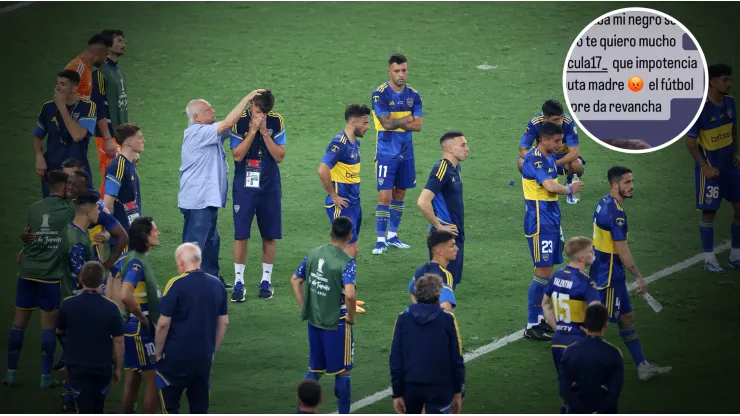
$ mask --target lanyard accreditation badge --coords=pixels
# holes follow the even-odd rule
[[[260,185],[261,166],[263,150],[262,147],[262,143],[260,143],[258,154],[258,159],[248,159],[245,170],[245,187],[253,189],[259,189]]]

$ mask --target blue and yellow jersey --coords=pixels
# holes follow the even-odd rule
[[[135,161],[130,161],[123,155],[119,153],[108,166],[106,170],[106,178],[105,193],[116,198],[114,205],[113,217],[128,231],[130,224],[141,212],[140,182],[138,172]]]
[[[525,204],[524,232],[528,238],[543,233],[560,233],[560,211],[557,194],[549,192],[541,183],[548,179],[558,182],[558,175],[555,158],[551,153],[547,158],[535,147],[525,155],[522,168],[522,182]]]
[[[72,138],[55,103],[51,101],[44,104],[37,119],[36,125],[33,131],[33,135],[42,139],[46,137],[45,151],[44,155],[47,163],[47,171],[62,169],[62,162],[68,158],[74,158],[82,162],[86,170],[90,174],[87,153],[87,146],[95,131],[98,111],[96,105],[90,101],[81,99],[74,104],[68,105],[67,109],[74,120],[87,130],[88,134],[82,141],[75,142]]]
[[[435,215],[442,225],[449,225],[454,224],[458,228],[457,242],[463,242],[465,238],[464,223],[464,213],[463,186],[460,171],[461,167],[459,163],[455,167],[446,159],[440,159],[433,167],[424,189],[428,189],[435,195],[432,201],[432,205]]]
[[[255,135],[247,153],[240,162],[235,161],[235,166],[233,190],[264,191],[277,191],[281,189],[281,179],[278,164],[269,152],[259,130]],[[271,111],[267,113],[265,122],[268,133],[276,145],[287,145],[286,130],[284,119],[280,114]],[[235,125],[229,130],[230,146],[232,150],[241,144],[249,132],[252,114],[248,111],[244,111]],[[258,170],[260,174],[259,181],[259,188],[250,188],[245,186],[247,167]]]
[[[120,223],[109,213],[108,213],[102,200],[98,200],[98,205],[99,215],[97,224],[91,224],[88,229],[89,238],[94,241],[95,237],[104,230],[110,232]],[[95,248],[96,260],[103,263],[103,256],[102,245],[96,245]]]
[[[431,274],[439,276],[442,280],[443,284],[439,300],[439,303],[450,302],[453,308],[456,306],[456,301],[453,289],[453,278],[450,272],[439,264],[431,261],[416,269],[415,273],[410,282],[408,289],[410,294],[415,296],[415,291],[414,287],[416,280],[427,274]]]
[[[576,123],[573,120],[568,114],[564,114],[562,127],[564,134],[562,147],[554,153],[557,155],[564,155],[568,153],[569,146],[579,146],[579,142]],[[544,121],[544,117],[542,113],[539,113],[532,118],[528,123],[524,133],[521,138],[520,143],[521,147],[531,148],[538,143],[539,135],[539,129]]]
[[[341,197],[348,199],[350,205],[355,205],[360,203],[360,141],[358,137],[353,143],[343,132],[334,137],[326,148],[326,152],[321,161],[331,169],[331,180],[337,194]],[[327,195],[325,204],[327,209],[333,206],[333,202],[330,196]]]
[[[716,106],[708,97],[699,118],[688,132],[687,136],[697,139],[700,150],[708,164],[713,167],[721,170],[733,167],[734,149],[732,133],[733,127],[737,125],[737,115],[735,109],[735,102],[732,96],[723,96],[722,104]]]
[[[118,259],[110,269],[109,271],[114,277],[121,272],[123,264],[124,259],[125,260],[127,254],[125,251],[124,253],[120,255]]]
[[[134,287],[133,295],[139,305],[144,316],[149,316],[147,292],[147,286],[141,261],[137,259],[132,259],[128,264],[126,274],[123,278],[123,284],[128,283],[132,284]],[[129,320],[137,320],[134,314],[130,314]]]
[[[579,328],[584,324],[586,309],[591,302],[600,302],[600,297],[595,282],[577,268],[566,266],[553,274],[548,281],[544,293],[552,299],[556,320],[556,332],[566,335],[587,335]]]
[[[595,252],[595,260],[591,266],[589,275],[596,283],[599,290],[614,286],[614,282],[625,281],[625,268],[620,258],[614,242],[627,240],[628,227],[626,214],[619,203],[609,194],[600,200],[595,209],[593,220],[594,233],[593,238],[593,244]]]
[[[412,132],[399,129],[388,131],[384,129],[378,118],[381,115],[389,115],[393,118],[401,118],[411,115],[415,117],[423,117],[422,102],[420,93],[407,84],[401,93],[394,91],[388,81],[372,92],[371,98],[374,122],[377,133],[376,148],[376,157],[393,158],[400,157],[408,159],[414,157],[412,137]]]

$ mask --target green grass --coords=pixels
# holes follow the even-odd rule
[[[424,97],[425,129],[415,136],[418,187],[409,191],[400,236],[413,247],[373,257],[375,189],[372,170],[373,130],[363,140],[362,198],[365,211],[358,263],[358,297],[368,303],[355,328],[354,402],[390,385],[387,360],[394,318],[408,304],[407,283],[416,266],[426,261],[425,221],[414,204],[434,162],[439,158],[438,138],[445,129],[463,130],[472,149],[464,169],[467,238],[464,283],[456,290],[458,319],[466,352],[521,329],[526,319],[526,295],[532,268],[522,230],[523,204],[515,161],[517,145],[526,123],[546,98],[562,99],[562,65],[573,38],[593,19],[623,3],[216,3],[55,3],[37,4],[0,16],[0,32],[7,41],[0,43],[0,79],[7,80],[0,108],[8,121],[3,131],[4,203],[1,267],[6,275],[0,297],[0,329],[9,327],[13,314],[15,255],[26,206],[40,197],[34,174],[30,132],[42,103],[51,99],[55,72],[81,51],[93,31],[110,27],[125,30],[128,46],[121,64],[127,71],[131,120],[142,125],[147,142],[140,166],[144,214],[153,216],[160,227],[162,245],[151,254],[161,284],[176,274],[173,251],[181,241],[182,217],[176,205],[185,103],[195,97],[207,98],[222,118],[248,91],[265,86],[273,90],[278,100],[274,109],[285,117],[288,141],[286,158],[282,165],[284,238],[279,242],[274,272],[275,299],[256,300],[261,261],[259,237],[249,243],[247,304],[230,304],[230,327],[213,368],[211,413],[292,413],[296,386],[308,366],[306,331],[287,280],[308,250],[326,241],[329,226],[316,169],[328,141],[343,128],[342,112],[348,103],[369,103],[370,92],[387,79],[387,56],[400,51],[409,57],[409,81]],[[649,358],[675,367],[671,375],[640,385],[628,355],[622,410],[633,412],[730,412],[734,377],[740,366],[735,356],[738,284],[718,285],[717,281],[737,281],[734,272],[720,278],[704,274],[697,265],[649,287],[666,308],[657,316],[635,297],[638,330]],[[563,229],[566,237],[591,234],[591,218],[596,200],[608,191],[604,173],[613,164],[625,164],[635,171],[635,198],[625,203],[630,222],[630,247],[646,276],[699,252],[691,160],[680,142],[653,154],[633,156],[608,151],[581,134],[581,152],[587,163],[582,201],[574,206],[563,204]],[[468,363],[466,412],[556,412],[559,406],[554,370],[547,344],[520,341]],[[733,62],[740,37],[733,6],[723,6],[727,12],[709,14],[701,4],[661,3],[654,6],[686,24],[697,37],[709,61]],[[0,402],[8,412],[56,413],[61,403],[57,392],[39,392],[38,318],[34,316],[25,340],[17,388],[0,387]],[[220,213],[221,267],[228,281],[233,279],[231,249],[233,226],[230,201]],[[717,220],[717,242],[730,237],[728,205]],[[325,411],[334,411],[333,380],[325,378]],[[390,398],[361,411],[391,413]],[[120,386],[111,393],[107,408],[120,412]],[[488,71],[475,69],[480,63],[498,66]],[[6,351],[6,337],[0,336],[0,351]]]

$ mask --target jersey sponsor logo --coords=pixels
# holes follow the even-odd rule
[[[730,132],[726,132],[718,135],[710,136],[711,143],[712,142],[717,142],[727,138],[731,137],[732,133]]]
[[[360,173],[358,172],[354,172],[346,171],[345,173],[345,177],[348,179],[356,179],[360,177]]]

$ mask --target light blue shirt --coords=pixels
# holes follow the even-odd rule
[[[223,143],[228,137],[228,129],[219,136],[217,131],[218,123],[208,125],[200,124],[191,124],[184,132],[184,137],[182,148],[180,174],[180,186],[178,198],[178,207],[184,209],[202,209],[210,207],[217,207],[224,208],[226,204],[228,187],[228,167]]]

